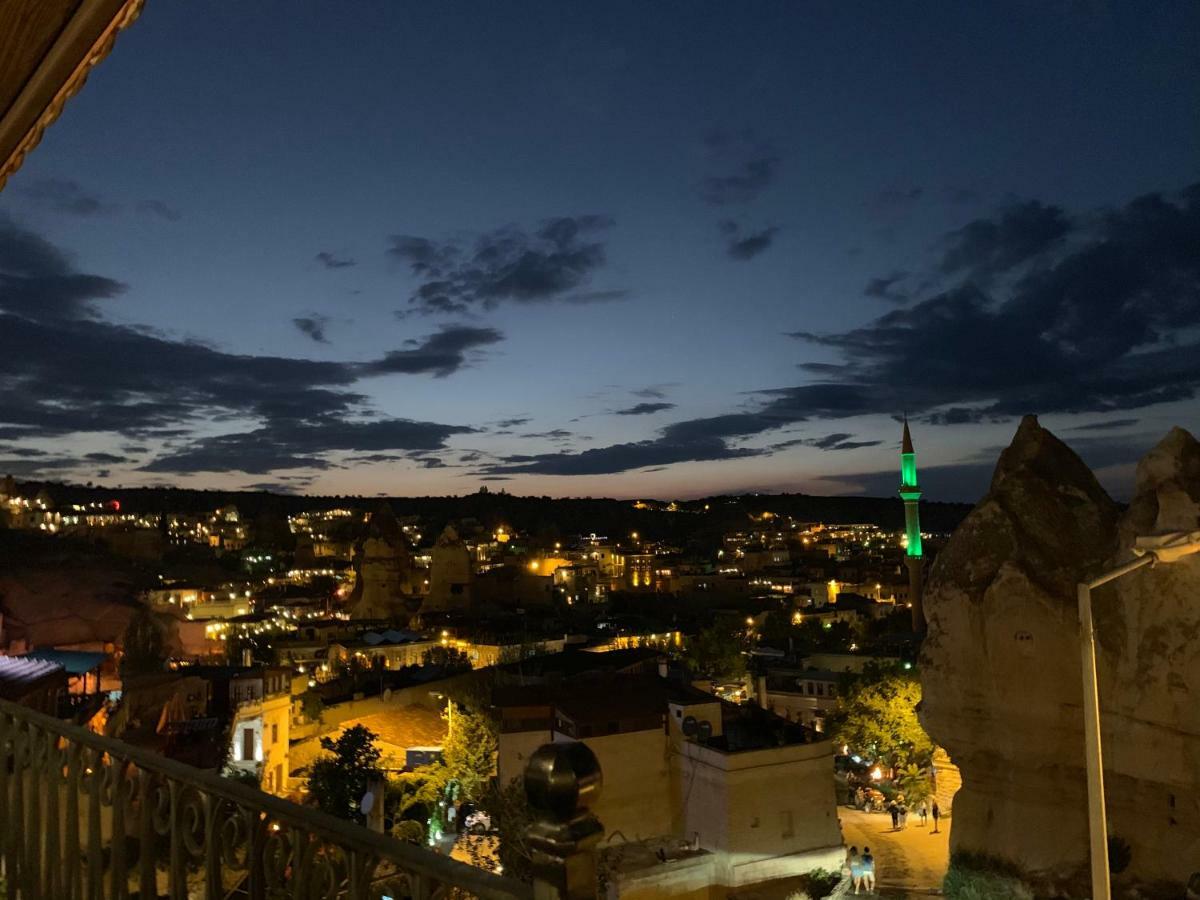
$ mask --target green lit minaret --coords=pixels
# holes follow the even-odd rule
[[[903,431],[901,454],[901,484],[899,493],[904,503],[907,541],[905,561],[909,571],[910,595],[913,629],[917,634],[923,634],[926,627],[922,600],[923,578],[923,554],[918,505],[922,493],[917,480],[916,457],[907,421],[905,416]]]

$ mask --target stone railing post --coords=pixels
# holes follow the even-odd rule
[[[525,790],[535,816],[527,831],[533,866],[535,900],[593,900],[597,895],[597,872],[596,847],[603,834],[603,826],[589,808],[598,798],[602,782],[602,774],[596,756],[581,741],[545,744],[531,756],[524,775]]]

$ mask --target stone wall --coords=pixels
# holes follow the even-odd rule
[[[1087,819],[1076,583],[1131,558],[1134,535],[1200,528],[1200,446],[1190,434],[1175,428],[1138,466],[1136,496],[1124,512],[1108,497],[1081,459],[1029,416],[1000,458],[989,492],[958,529],[932,568],[924,602],[929,629],[922,651],[922,723],[960,768],[963,784],[955,800],[950,847],[1006,857],[1030,871],[1069,878],[1087,864]],[[1127,878],[1183,880],[1200,864],[1200,556],[1139,571],[1094,592],[1109,828],[1134,850]]]

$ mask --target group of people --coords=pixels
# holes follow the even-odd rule
[[[907,825],[907,819],[909,811],[902,794],[888,804],[887,808],[892,821],[893,830],[903,830]],[[920,818],[921,825],[925,827],[931,815],[934,824],[933,833],[939,832],[940,809],[935,798],[931,803],[923,799],[917,808],[917,812]]]
[[[869,847],[864,846],[861,856],[856,846],[851,846],[847,854],[846,866],[855,894],[859,894],[864,889],[869,893],[873,893],[875,889],[875,860]]]

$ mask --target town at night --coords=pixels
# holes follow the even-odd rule
[[[0,895],[9,900],[387,900],[474,897],[502,900],[836,900],[853,895],[960,900],[1200,900],[1200,7],[1193,2],[795,3],[183,3],[170,0],[0,0]]]

